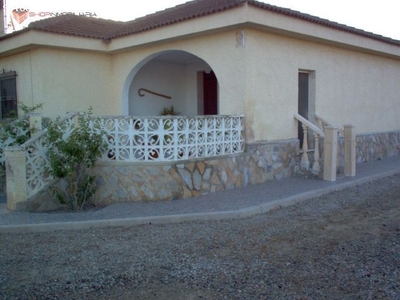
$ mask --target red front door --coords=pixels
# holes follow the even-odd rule
[[[217,115],[218,113],[218,104],[217,79],[213,71],[209,73],[203,72],[203,83],[204,105],[204,115]]]

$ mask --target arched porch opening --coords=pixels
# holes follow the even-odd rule
[[[149,56],[132,69],[125,82],[123,94],[123,107],[124,113],[133,116],[154,116],[161,115],[163,110],[169,110],[172,106],[174,111],[183,116],[210,115],[215,115],[219,113],[219,101],[218,80],[210,65],[202,59],[188,52],[179,50],[168,50],[153,54]]]

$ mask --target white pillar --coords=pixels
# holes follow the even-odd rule
[[[21,210],[26,208],[27,194],[26,162],[25,152],[25,148],[17,146],[18,147],[10,147],[5,149],[6,179],[7,203],[7,208],[10,210]]]
[[[355,176],[356,174],[356,144],[355,127],[351,125],[344,125],[344,170],[345,176]]]
[[[323,179],[329,181],[336,181],[337,165],[337,129],[329,126],[325,128],[324,149],[324,166]]]

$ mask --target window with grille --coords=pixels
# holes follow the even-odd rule
[[[16,79],[17,75],[15,71],[4,72],[4,70],[0,75],[0,85],[1,105],[0,109],[1,109],[1,119],[12,118],[16,118],[18,115],[17,94],[16,83]]]

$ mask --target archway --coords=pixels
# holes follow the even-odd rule
[[[185,51],[177,50],[169,50],[150,55],[133,68],[125,82],[123,94],[123,107],[124,111],[133,116],[143,116],[160,115],[163,110],[172,108],[181,115],[197,115],[210,114],[210,101],[215,101],[212,114],[218,114],[218,82],[214,73],[208,63],[199,57]],[[213,84],[209,84],[210,73],[215,79]],[[214,100],[210,100],[210,94],[214,94]],[[215,89],[211,92],[210,93],[210,89]]]

